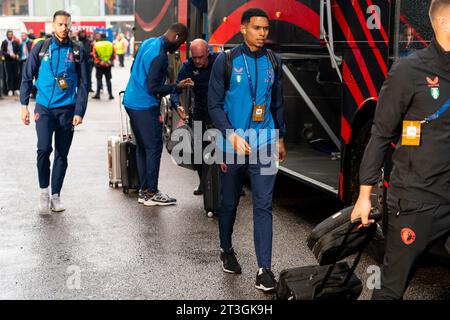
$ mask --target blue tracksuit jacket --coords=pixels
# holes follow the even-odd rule
[[[209,83],[208,98],[208,104],[209,114],[216,128],[218,129],[225,135],[227,129],[241,129],[246,132],[249,128],[257,130],[264,129],[279,129],[279,138],[283,137],[286,131],[283,119],[283,94],[282,63],[281,59],[277,56],[278,64],[278,70],[275,76],[265,48],[252,53],[245,43],[231,50],[232,56],[232,71],[229,90],[225,91],[224,76],[225,78],[225,54],[221,54],[215,61]],[[264,119],[261,123],[252,121],[253,105],[247,73],[243,57],[245,53],[250,75],[253,83],[253,87],[256,91],[256,104],[266,106]],[[273,82],[271,91],[266,105],[266,93],[269,83],[269,77]],[[267,141],[258,141],[258,148],[271,142],[269,133]],[[251,148],[255,147],[256,141],[250,141]],[[232,146],[228,145],[227,150]]]
[[[161,98],[166,95],[181,92],[176,84],[166,85],[168,62],[167,52],[168,50],[168,45],[166,37],[162,36],[158,38],[151,38],[144,41],[138,51],[127,86],[124,97],[124,105],[128,108],[135,110],[149,110],[150,108],[159,107]]]
[[[31,91],[33,87],[33,79],[39,73],[36,84],[37,90],[36,103],[50,109],[74,105],[75,107],[75,115],[83,117],[86,111],[88,95],[87,90],[87,61],[85,52],[83,47],[80,47],[79,79],[74,60],[72,41],[60,42],[57,38],[53,37],[49,47],[39,66],[39,53],[45,41],[38,42],[32,50],[26,64],[25,70],[22,77],[22,82],[20,90],[20,100],[22,105],[28,105]],[[57,84],[56,78],[64,75],[66,72],[66,80],[69,87],[65,90],[61,90]]]
[[[266,49],[264,48],[256,52],[251,52],[249,48],[244,44],[236,47],[231,50],[232,63],[232,71],[229,90],[225,91],[224,79],[225,73],[225,54],[219,55],[214,64],[209,82],[208,99],[208,104],[209,114],[216,128],[218,129],[225,135],[227,129],[241,129],[246,132],[249,128],[257,130],[264,129],[279,129],[279,138],[283,137],[286,131],[283,119],[283,76],[281,59],[277,56],[278,62],[278,70],[276,75],[274,75],[273,68],[267,55]],[[267,86],[269,85],[269,76],[273,82],[271,91],[266,106],[264,118],[262,122],[252,122],[253,105],[247,73],[243,57],[243,54],[245,54],[251,78],[253,83],[253,87],[256,91],[256,105],[264,105],[266,101]],[[258,147],[265,145],[265,141],[258,141]],[[250,141],[251,146],[255,144],[255,141]],[[270,143],[269,137],[267,142]],[[227,149],[232,146],[228,145]]]

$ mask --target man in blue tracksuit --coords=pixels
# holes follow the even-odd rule
[[[70,14],[64,11],[57,11],[53,18],[54,36],[47,41],[41,41],[32,49],[22,76],[20,99],[22,107],[21,112],[21,117],[24,124],[29,126],[30,120],[30,114],[28,110],[29,98],[33,88],[33,78],[38,75],[36,85],[37,89],[36,104],[34,116],[38,141],[37,146],[37,162],[39,181],[41,192],[38,209],[40,214],[48,214],[50,209],[56,212],[65,211],[60,199],[60,193],[68,164],[67,159],[74,132],[74,127],[82,123],[87,104],[87,62],[84,50],[70,40],[68,34],[70,27]],[[52,151],[52,142],[53,132],[55,136],[55,153],[51,181],[51,200],[49,195],[50,175],[50,155]]]
[[[132,128],[135,135],[137,148],[137,163],[141,186],[138,198],[138,202],[147,206],[164,205],[175,205],[176,200],[158,190],[159,169],[162,150],[162,124],[160,120],[160,99],[166,95],[176,93],[192,84],[192,79],[186,79],[176,84],[166,84],[168,63],[167,52],[173,53],[186,41],[188,32],[186,26],[176,22],[168,29],[164,35],[158,38],[151,38],[144,41],[139,49],[134,62],[131,74],[125,93],[123,101],[130,119]]]
[[[264,170],[273,165],[277,157],[281,163],[285,157],[285,150],[283,138],[285,131],[283,119],[283,102],[281,60],[266,49],[264,45],[269,29],[269,19],[265,12],[255,7],[244,12],[241,21],[241,32],[244,38],[243,44],[231,50],[231,70],[227,66],[226,54],[219,55],[214,64],[209,85],[208,98],[209,114],[216,128],[220,130],[226,138],[226,153],[232,150],[234,163],[230,163],[228,156],[221,176],[222,198],[219,213],[219,224],[221,253],[220,258],[223,264],[223,271],[230,273],[241,273],[241,269],[232,246],[232,233],[238,205],[246,171],[250,173],[253,200],[254,242],[258,267],[256,278],[256,288],[267,292],[275,289],[276,281],[271,269],[272,237],[272,198],[276,174],[276,170]],[[245,164],[235,164],[236,156],[245,156]],[[230,70],[231,75],[228,79],[227,70]],[[263,159],[267,154],[270,160]],[[278,136],[272,132],[278,132]]]
[[[202,39],[196,39],[191,42],[190,49],[191,57],[183,63],[177,78],[177,83],[185,79],[192,78],[194,85],[193,89],[194,97],[193,119],[195,123],[201,122],[202,130],[202,138],[206,128],[211,122],[208,112],[207,98],[209,81],[212,67],[219,53],[209,53],[207,42]],[[182,119],[186,117],[184,108],[181,106],[179,94],[176,93],[171,95],[171,105],[176,109]],[[201,183],[202,173],[202,165],[196,164],[196,169],[200,179],[200,183],[198,187],[194,192],[194,195],[202,195],[202,187]],[[205,147],[206,143],[203,143],[203,147]]]

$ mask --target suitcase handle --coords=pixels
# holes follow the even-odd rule
[[[350,279],[359,263],[365,248],[362,248],[358,253],[358,254],[353,263],[344,281],[343,286],[347,285],[350,280]],[[338,262],[334,262],[329,268],[322,282],[314,291],[313,296],[322,291],[331,276],[334,269],[337,263]],[[345,246],[353,228],[354,228],[356,224],[352,221],[349,225],[348,229],[346,233],[339,249],[341,251],[343,250]]]
[[[120,135],[121,141],[125,141],[125,134],[128,139],[130,135],[130,134],[128,126],[128,115],[125,120],[126,122],[125,128],[126,126],[126,130],[124,133],[123,116],[123,112],[122,108],[123,102],[123,96],[125,92],[126,91],[120,91],[119,94],[119,105],[120,125]]]

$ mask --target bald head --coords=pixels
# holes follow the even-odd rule
[[[208,66],[209,60],[208,58],[209,56],[208,46],[206,41],[202,39],[196,39],[191,42],[190,50],[191,54],[191,58],[197,68],[205,68]]]

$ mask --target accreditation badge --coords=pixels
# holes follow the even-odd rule
[[[420,146],[421,134],[421,122],[419,121],[403,121],[402,140],[402,146]]]
[[[62,92],[68,88],[68,84],[65,78],[66,77],[58,77],[57,80],[58,86]]]
[[[255,122],[260,122],[264,121],[265,110],[265,106],[263,105],[255,105],[253,109],[253,115],[252,120]]]

